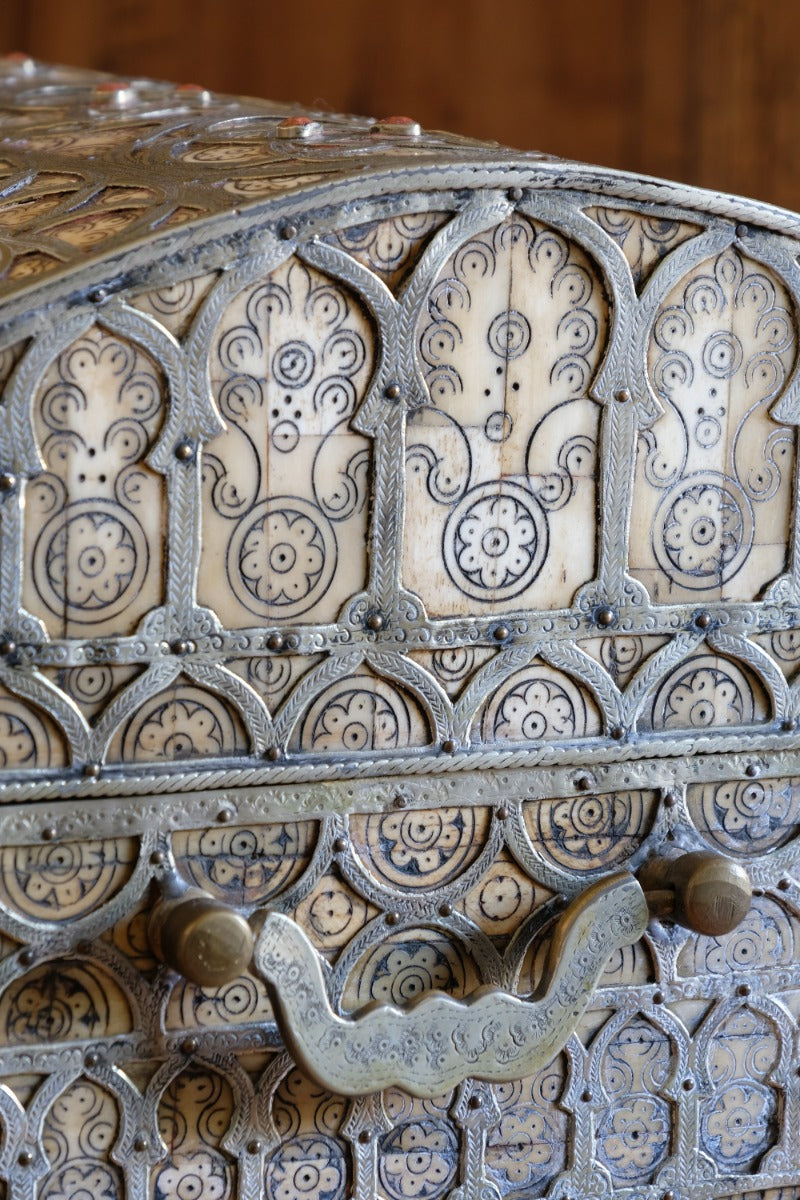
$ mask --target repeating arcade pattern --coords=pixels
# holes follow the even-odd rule
[[[775,242],[713,217],[698,224],[638,203],[590,205],[564,194],[449,201],[430,213],[389,209],[358,225],[330,215],[321,236],[273,238],[262,254],[153,288],[92,300],[49,335],[14,340],[0,362],[4,391],[0,452],[12,482],[0,499],[3,562],[21,564],[0,587],[2,785],[24,789],[61,764],[125,773],[134,762],[152,788],[163,760],[201,770],[226,761],[263,772],[308,771],[319,754],[336,769],[447,770],[503,748],[523,763],[584,754],[586,745],[638,755],[689,735],[721,748],[730,729],[750,729],[789,745],[800,709],[794,606],[800,594],[794,490],[797,338],[794,271]]]
[[[393,806],[387,810],[310,820],[184,828],[186,810],[174,809],[175,832],[70,844],[54,839],[5,849],[0,907],[0,1119],[3,1131],[0,1177],[14,1191],[32,1180],[37,1197],[99,1196],[106,1200],[207,1196],[227,1200],[258,1194],[277,1200],[306,1196],[444,1200],[454,1189],[487,1186],[502,1197],[574,1194],[638,1197],[673,1190],[677,1178],[687,1198],[761,1196],[797,1162],[797,1005],[794,966],[800,947],[800,843],[791,824],[796,779],[753,782],[750,795],[732,785],[687,785],[661,793],[624,790],[470,807]],[[144,927],[153,882],[174,871],[251,916],[282,910],[300,923],[319,947],[332,1004],[344,1014],[376,1000],[404,1005],[435,987],[463,996],[486,984],[522,994],[536,986],[552,925],[568,896],[624,864],[634,870],[654,853],[713,846],[738,834],[744,820],[771,831],[762,844],[737,843],[735,850],[759,883],[748,918],[734,933],[718,940],[652,922],[641,944],[611,958],[590,1009],[563,1052],[536,1076],[491,1086],[468,1080],[454,1092],[423,1101],[394,1088],[376,1097],[347,1100],[321,1089],[282,1052],[262,980],[249,971],[221,989],[192,987],[151,956]],[[61,900],[66,907],[56,928],[47,908]]]

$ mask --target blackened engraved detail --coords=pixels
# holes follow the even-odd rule
[[[361,672],[329,684],[309,707],[300,724],[298,735],[300,749],[344,753],[380,750],[393,750],[409,746],[429,744],[430,738],[427,722],[417,704],[404,692],[370,673]]]
[[[199,600],[212,608],[229,628],[252,624],[254,616],[269,622],[334,619],[345,600],[366,582],[367,479],[370,456],[368,439],[352,431],[352,418],[365,395],[374,363],[373,333],[363,306],[344,285],[330,279],[315,267],[292,258],[231,298],[219,318],[211,348],[210,370],[213,393],[227,429],[210,442],[204,456],[204,535],[198,582]],[[225,580],[219,580],[219,557],[226,562]]]
[[[655,601],[690,599],[699,592],[710,598],[751,599],[786,567],[796,434],[775,420],[774,405],[784,392],[797,359],[796,311],[786,288],[773,271],[732,247],[692,269],[674,284],[653,316],[647,351],[648,380],[662,407],[662,415],[641,433],[637,463],[630,553],[631,573],[645,585]]]
[[[376,274],[394,291],[401,284],[431,237],[447,219],[446,214],[429,212],[406,214],[392,218],[369,221],[355,226],[349,226],[325,238],[328,243],[339,247]]]
[[[591,577],[594,569],[594,496],[596,484],[598,406],[588,397],[606,339],[607,309],[598,271],[584,251],[557,231],[516,213],[494,228],[475,234],[452,253],[429,290],[426,311],[417,329],[417,347],[430,402],[409,421],[404,580],[438,616],[470,610],[476,600],[481,609],[507,607],[510,601],[547,607],[569,602],[577,587]],[[430,562],[443,561],[451,587],[430,596]],[[559,568],[545,571],[557,545]],[[579,539],[567,534],[567,526],[588,531]]]
[[[639,213],[619,208],[593,207],[585,210],[613,240],[619,246],[629,265],[638,292],[654,269],[664,257],[678,246],[701,231],[702,226],[660,215]]]
[[[55,1042],[90,1039],[128,1032],[133,1029],[133,1018],[128,1000],[119,983],[106,971],[94,963],[68,958],[61,958],[37,966],[11,984],[0,999],[0,1025],[6,1045],[38,1045],[44,1039]]]
[[[800,821],[800,778],[776,778],[732,780],[721,783],[691,784],[687,790],[687,807],[694,826],[707,842],[724,853],[747,857],[768,852],[784,844],[796,835]]]
[[[174,1197],[211,1197],[215,1200],[231,1200],[235,1194],[236,1168],[224,1151],[225,1139],[234,1116],[234,1101],[230,1083],[220,1073],[199,1067],[188,1068],[169,1084],[162,1097],[158,1112],[158,1129],[168,1154],[167,1162],[154,1168],[153,1200],[170,1200]]]
[[[198,757],[213,758],[246,753],[247,746],[240,721],[222,699],[199,687],[179,684],[151,698],[127,723],[120,737],[116,738],[109,749],[109,759],[114,760],[119,756],[124,762],[178,760]]]
[[[68,1200],[91,1197],[95,1200],[118,1200],[124,1193],[120,1169],[111,1160],[111,1154],[120,1131],[120,1117],[115,1099],[95,1082],[81,1077],[56,1099],[45,1116],[42,1128],[42,1141],[49,1163],[49,1171],[38,1184],[37,1195],[42,1200]]]
[[[240,602],[253,613],[268,619],[294,618],[311,608],[325,593],[336,570],[337,546],[332,527],[322,512],[309,502],[294,497],[273,497],[256,506],[237,527],[228,547],[228,579]]]
[[[537,578],[548,554],[548,531],[546,514],[537,500],[523,487],[507,481],[501,484],[484,484],[466,493],[460,504],[451,511],[443,532],[442,554],[449,577],[463,593],[477,600],[509,600],[525,592]]]
[[[588,693],[566,675],[543,664],[533,665],[516,672],[499,687],[486,705],[475,726],[484,744],[510,741],[567,740],[589,736],[599,731],[599,721],[596,707]]]
[[[698,654],[687,659],[671,672],[657,690],[649,715],[644,713],[639,726],[659,730],[684,729],[699,729],[722,726],[744,726],[768,719],[768,711],[762,689],[750,673],[730,660],[713,654]]]
[[[164,418],[165,385],[160,371],[150,357],[121,336],[94,327],[62,352],[44,375],[34,406],[36,435],[47,470],[29,483],[26,496],[25,556],[27,565],[24,596],[29,609],[42,615],[52,633],[68,635],[91,628],[93,632],[128,632],[145,611],[159,601],[163,585],[163,485],[145,463]]]

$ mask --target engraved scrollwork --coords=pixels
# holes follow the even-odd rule
[[[433,234],[447,220],[444,213],[426,212],[407,214],[387,219],[370,221],[356,226],[349,226],[327,236],[326,241],[338,246],[375,273],[392,289],[396,289],[411,269]]]
[[[221,1150],[222,1142],[233,1118],[234,1104],[230,1084],[214,1071],[191,1067],[173,1080],[164,1092],[158,1111],[159,1132],[168,1151],[167,1163],[156,1168],[153,1189],[154,1200],[183,1200],[187,1197],[214,1200],[232,1200],[235,1193],[236,1168]]]
[[[515,672],[494,694],[484,709],[479,725],[481,740],[486,743],[508,741],[534,741],[542,739],[567,739],[589,736],[600,728],[596,708],[587,692],[561,672],[542,664]]]
[[[148,608],[158,603],[162,591],[163,485],[145,463],[164,418],[165,387],[160,370],[145,352],[119,337],[94,327],[62,353],[46,373],[34,407],[35,429],[46,471],[33,480],[27,493],[25,600],[31,611],[42,615],[55,634],[91,627],[98,632],[128,632]]]
[[[368,871],[382,883],[392,888],[417,890],[443,886],[459,876],[479,854],[488,829],[488,810],[470,808],[442,809],[405,811],[352,819],[351,836]]]
[[[715,1094],[704,1104],[701,1120],[701,1136],[704,1145],[725,1175],[755,1170],[759,1159],[776,1139],[777,1125],[778,1093],[769,1084],[771,1073],[779,1057],[780,1045],[774,1028],[764,1017],[748,1008],[741,1008],[730,1014],[708,1040],[707,1067]]]
[[[22,701],[0,689],[0,767],[7,769],[25,769],[63,764],[66,760],[65,743],[51,720]]]
[[[408,694],[371,675],[359,674],[335,681],[328,686],[308,709],[300,724],[299,743],[302,749],[332,752],[353,752],[396,749],[404,746],[425,744],[431,739],[422,713]]]
[[[800,779],[752,779],[690,786],[687,790],[687,802],[690,814],[696,828],[708,842],[720,848],[724,853],[748,856],[763,853],[783,844],[793,837],[800,822]]]
[[[536,852],[559,869],[581,873],[602,869],[609,870],[625,861],[646,837],[655,815],[656,797],[654,792],[626,791],[606,794],[589,794],[557,800],[545,800],[525,804],[524,819]]]
[[[767,897],[754,898],[748,917],[731,933],[717,938],[700,936],[690,939],[678,958],[678,974],[684,977],[708,975],[719,977],[739,972],[786,967],[795,962],[800,951],[800,931],[796,917],[775,901]]]
[[[43,1041],[68,1041],[94,1038],[130,1031],[134,1025],[128,1001],[119,984],[104,970],[95,964],[78,960],[61,959],[37,966],[9,986],[0,1000],[0,1025],[7,1045],[39,1044]]]
[[[113,745],[109,755],[112,759],[119,753],[123,761],[162,761],[245,753],[247,746],[240,719],[219,697],[198,687],[180,684],[157,695],[143,705],[127,723],[122,733],[118,752]]]
[[[300,875],[310,860],[317,827],[315,822],[286,822],[277,824],[173,833],[172,845],[178,869],[199,887],[236,907],[247,907],[264,901],[280,893]]]
[[[429,611],[446,614],[465,611],[465,598],[494,608],[523,597],[534,604],[547,581],[547,605],[559,603],[552,594],[556,572],[543,570],[557,552],[565,604],[593,570],[594,544],[565,537],[568,519],[591,530],[596,468],[598,408],[588,395],[605,339],[607,312],[600,278],[584,252],[556,231],[516,214],[492,229],[474,235],[451,255],[428,295],[427,311],[418,328],[418,350],[432,406],[415,412],[409,426],[409,465],[405,554],[405,582],[423,597]],[[430,597],[429,562],[443,561],[451,587]]]
[[[120,1122],[116,1103],[109,1094],[96,1083],[80,1078],[57,1098],[45,1117],[42,1130],[42,1141],[49,1163],[49,1171],[39,1184],[37,1195],[44,1200],[116,1200],[124,1194],[120,1169],[109,1160],[109,1153],[118,1135]]]
[[[270,621],[334,618],[346,598],[360,589],[365,580],[366,499],[370,444],[349,425],[366,390],[374,355],[372,331],[360,302],[344,286],[293,258],[230,299],[216,330],[210,365],[212,388],[227,429],[210,443],[204,459],[206,544],[200,554],[199,595],[233,628],[251,624],[253,616]],[[216,562],[224,554],[226,571],[222,589]]]
[[[618,1186],[650,1182],[668,1152],[672,1134],[672,1107],[662,1094],[673,1070],[673,1055],[669,1037],[645,1019],[638,1017],[627,1023],[606,1046],[601,1067],[602,1084],[609,1101],[609,1107],[598,1129],[597,1142],[600,1160],[609,1171]]]
[[[766,701],[762,689],[750,674],[731,660],[710,654],[698,654],[686,659],[668,675],[656,693],[650,713],[643,716],[642,726],[657,729],[700,729],[718,726],[742,726],[767,719]]]
[[[32,920],[61,922],[76,919],[100,906],[122,888],[133,872],[138,852],[137,840],[132,837],[96,841],[47,843],[34,846],[5,847],[0,852],[0,895],[5,903],[18,913]]]
[[[649,380],[664,409],[663,416],[642,434],[634,496],[635,521],[631,531],[631,573],[648,587],[655,601],[679,600],[700,592],[708,596],[753,598],[762,586],[784,569],[791,495],[794,434],[770,415],[770,405],[781,394],[798,354],[794,303],[775,274],[732,247],[690,271],[667,295],[653,320],[648,353]]]
[[[566,1064],[563,1055],[559,1055],[555,1060],[536,1075],[522,1080],[496,1086],[496,1096],[501,1115],[500,1120],[488,1134],[486,1152],[488,1176],[500,1187],[501,1195],[544,1194],[551,1180],[563,1170],[566,1162],[568,1127],[567,1114],[558,1106],[565,1090]]]
[[[276,1091],[272,1103],[272,1120],[282,1140],[271,1156],[265,1173],[265,1195],[272,1200],[342,1200],[348,1184],[349,1166],[344,1146],[338,1137],[345,1111],[345,1101],[313,1083],[299,1070],[293,1069],[285,1077]]]

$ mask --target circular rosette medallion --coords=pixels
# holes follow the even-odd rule
[[[103,499],[89,499],[68,504],[51,518],[40,532],[34,551],[33,571],[37,590],[50,611],[71,621],[87,623],[104,621],[121,613],[139,594],[147,573],[149,558],[146,537],[136,517],[121,505]]]
[[[244,516],[237,526],[229,546],[227,564],[229,582],[236,596],[250,612],[273,619],[293,618],[307,611],[325,594],[335,573],[337,557],[337,545],[332,527],[320,509],[303,499],[291,497],[273,497],[262,502]]]
[[[664,496],[656,515],[653,537],[654,553],[660,568],[675,583],[690,590],[704,590],[726,583],[737,573],[749,555],[753,537],[753,514],[748,498],[736,482],[727,476],[713,472],[699,472],[682,479]]]
[[[537,578],[548,553],[548,529],[546,515],[536,498],[521,485],[505,480],[480,485],[470,490],[451,513],[443,532],[443,551],[445,564],[450,578],[463,593],[480,601],[507,600],[522,594]]]

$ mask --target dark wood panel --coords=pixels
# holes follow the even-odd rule
[[[0,8],[0,48],[24,49],[38,57],[116,71],[203,83],[210,87],[376,114],[410,112],[429,127],[444,127],[516,145],[745,193],[800,209],[800,74],[796,67],[800,5],[793,0],[624,0],[552,2],[548,0],[406,0],[401,7],[384,0],[310,0],[296,5],[233,0],[6,0]]]

